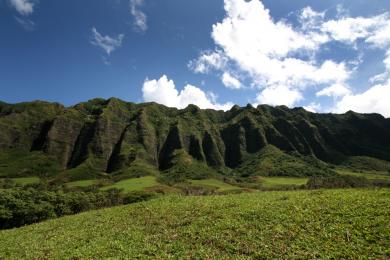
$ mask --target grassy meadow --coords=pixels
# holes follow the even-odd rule
[[[201,180],[192,180],[189,182],[193,185],[196,185],[215,188],[218,190],[216,191],[222,192],[236,190],[240,189],[239,187],[226,183],[221,180],[213,179],[205,179]]]
[[[364,177],[370,180],[385,180],[390,181],[390,175],[388,172],[374,171],[354,171],[350,169],[346,169],[340,168],[342,169],[338,169],[337,172],[342,175],[348,175],[353,176]]]
[[[308,178],[285,177],[258,177],[257,181],[261,183],[262,187],[269,188],[275,188],[279,187],[295,185],[295,186],[304,185],[308,182]]]
[[[147,176],[143,177],[127,179],[120,181],[108,186],[106,186],[101,189],[106,190],[113,188],[115,188],[123,191],[124,192],[140,191],[149,188],[156,186],[160,185],[159,184],[154,176]]]
[[[12,178],[12,181],[16,183],[17,184],[22,185],[26,185],[31,184],[38,183],[40,182],[40,178],[36,177],[22,177],[18,178]]]
[[[285,191],[248,193],[233,195],[192,197],[169,196],[130,205],[77,214],[16,229],[0,231],[0,258],[9,259],[27,258],[31,259],[96,258],[220,258],[370,258],[385,259],[390,257],[390,189],[347,189],[343,190]]]
[[[78,181],[75,181],[66,183],[65,186],[69,188],[78,187],[86,187],[94,185],[98,183],[98,180],[82,180]]]

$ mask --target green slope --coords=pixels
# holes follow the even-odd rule
[[[224,182],[220,180],[214,179],[205,179],[201,180],[191,180],[190,183],[194,185],[198,185],[203,186],[215,188],[220,192],[238,190],[240,190],[240,187],[234,186],[230,184]]]
[[[236,171],[243,177],[252,176],[284,176],[295,177],[318,176],[323,176],[335,174],[328,165],[313,157],[309,156],[304,156],[297,154],[289,154],[272,145],[268,145],[255,154],[249,156]]]
[[[263,187],[270,188],[274,188],[293,185],[297,186],[306,184],[308,180],[308,178],[303,178],[285,177],[259,177],[258,180],[262,185]]]
[[[342,164],[342,165],[351,169],[359,170],[372,171],[380,171],[390,173],[390,162],[385,161],[365,156],[352,156],[345,160]]]
[[[106,190],[114,188],[122,190],[125,192],[135,191],[139,191],[159,185],[160,184],[156,181],[156,177],[151,176],[147,176],[145,177],[135,178],[123,180],[116,183],[112,185],[106,186],[101,189]]]
[[[9,259],[33,259],[110,258],[218,258],[222,259],[253,258],[366,258],[386,259],[390,257],[390,207],[390,189],[381,190],[327,190],[284,192],[273,192],[203,197],[182,197],[172,196],[132,205],[84,213],[12,230],[0,231],[0,258]]]

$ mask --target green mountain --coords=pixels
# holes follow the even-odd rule
[[[273,107],[265,105],[240,107],[235,106],[229,111],[202,110],[192,104],[184,109],[169,108],[155,103],[138,104],[125,102],[116,98],[106,99],[95,99],[66,108],[60,104],[39,101],[15,104],[0,103],[0,177],[11,177],[34,176],[59,178],[66,181],[88,179],[114,175],[145,175],[161,172],[165,176],[178,176],[178,178],[204,178],[217,174],[228,175],[236,173],[240,175],[287,176],[297,176],[326,175],[331,171],[327,163],[336,164],[359,168],[359,164],[383,171],[390,171],[390,120],[376,114],[359,114],[351,111],[340,115],[311,113],[301,108],[290,109],[284,106]]]

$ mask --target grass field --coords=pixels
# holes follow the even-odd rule
[[[30,184],[39,183],[40,179],[37,177],[25,177],[21,178],[12,178],[11,180],[17,184],[22,185],[26,185]]]
[[[222,192],[224,191],[228,191],[241,189],[240,187],[234,186],[224,182],[220,180],[214,179],[204,179],[202,180],[190,180],[191,184],[196,185],[204,186],[213,187],[217,188],[217,190]]]
[[[145,189],[148,188],[159,185],[159,184],[154,176],[147,176],[145,177],[135,178],[123,180],[116,183],[112,185],[103,187],[102,190],[107,190],[111,188],[115,188],[123,190],[125,192],[136,191],[140,191]]]
[[[289,185],[303,185],[307,183],[308,179],[309,178],[303,178],[285,177],[259,177],[258,180],[262,185],[264,187],[268,188],[272,188]]]
[[[75,187],[87,187],[98,183],[98,180],[82,180],[80,181],[69,182],[65,184],[65,185],[70,188]]]
[[[358,172],[347,169],[339,169],[336,171],[340,174],[345,175],[350,175],[354,176],[365,177],[370,180],[377,180],[379,179],[386,180],[390,181],[390,174],[385,172],[372,171],[368,171]]]
[[[146,202],[89,212],[32,225],[17,229],[0,231],[0,259],[11,259],[26,258],[30,259],[115,258],[203,258],[213,259],[262,258],[345,258],[354,259],[363,258],[388,259],[390,255],[390,189],[376,190],[372,189],[362,190],[349,189],[347,190],[329,190],[247,193],[236,195],[192,197],[168,196]]]

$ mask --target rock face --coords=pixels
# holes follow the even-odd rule
[[[289,109],[283,106],[275,107],[263,105],[257,107],[247,106],[242,108],[235,106],[229,111],[202,110],[193,105],[181,110],[152,103],[134,104],[112,98],[107,100],[96,99],[67,108],[57,103],[38,102],[22,103],[13,105],[0,102],[0,152],[4,154],[16,150],[26,153],[41,152],[55,159],[62,170],[73,169],[87,164],[98,172],[112,173],[130,167],[134,161],[142,162],[162,170],[172,167],[172,158],[175,151],[182,150],[196,160],[214,168],[223,167],[236,168],[243,164],[251,154],[257,153],[267,145],[272,145],[284,151],[296,152],[302,155],[310,155],[326,162],[338,163],[345,158],[351,156],[368,156],[383,160],[390,161],[390,120],[376,114],[361,114],[350,112],[340,115],[310,113],[301,108]]]

